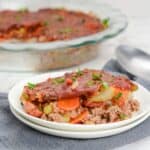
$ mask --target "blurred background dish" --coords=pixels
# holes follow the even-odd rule
[[[44,2],[41,0],[33,1],[17,0],[11,3],[10,1],[6,0],[2,0],[0,3],[0,10],[4,10],[9,9],[17,10],[22,8],[26,8],[33,11],[43,8],[66,8],[70,10],[82,11],[86,13],[91,12],[100,19],[109,18],[109,25],[107,29],[102,32],[99,32],[95,34],[74,39],[70,40],[63,41],[47,42],[42,43],[34,42],[13,42],[9,41],[0,43],[0,70],[7,71],[44,71],[50,69],[63,68],[75,65],[78,65],[96,56],[97,56],[97,52],[99,44],[100,43],[105,40],[114,37],[126,28],[127,24],[126,18],[119,10],[111,8],[111,6],[99,3],[89,1],[88,0],[85,5],[85,0],[78,0],[78,2],[73,0],[50,0],[52,1],[45,0]]]

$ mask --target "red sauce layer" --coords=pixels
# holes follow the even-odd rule
[[[56,100],[64,98],[77,97],[88,97],[92,95],[106,86],[110,86],[115,88],[119,90],[120,91],[132,92],[132,91],[136,90],[137,86],[132,82],[128,79],[122,76],[115,76],[111,74],[104,71],[97,70],[93,70],[85,69],[85,70],[69,73],[67,73],[63,76],[55,78],[50,78],[46,81],[36,84],[32,89],[32,84],[24,87],[23,93],[27,96],[30,101],[37,101],[42,102],[47,101]]]
[[[0,14],[0,41],[14,39],[25,40],[29,40],[34,39],[39,42],[53,41],[60,40],[64,40],[76,38],[93,34],[104,30],[105,26],[103,24],[99,19],[94,16],[80,12],[71,11],[63,9],[42,9],[35,12],[32,12],[27,10],[23,10],[17,11],[9,10],[1,11]]]

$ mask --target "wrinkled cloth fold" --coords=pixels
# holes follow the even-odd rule
[[[127,144],[135,142],[144,138],[150,136],[150,129],[149,131],[150,123],[150,118],[148,119],[138,126],[126,132],[113,136],[103,138],[88,140],[84,140],[70,139],[52,136],[41,133],[25,125],[15,118],[12,114],[9,108],[8,100],[6,96],[6,95],[1,94],[0,97],[0,150],[48,150],[46,149],[53,150],[84,150],[82,149],[91,150],[111,150],[117,147],[123,146]],[[136,81],[140,83],[148,89],[150,89],[150,83],[147,82],[143,80],[128,73],[120,67],[118,63],[114,60],[110,60],[104,67],[104,69],[110,71],[118,73],[125,74],[131,79]]]

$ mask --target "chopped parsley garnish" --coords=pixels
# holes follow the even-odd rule
[[[92,75],[92,79],[95,80],[101,80],[102,75],[97,73],[93,73]]]
[[[94,85],[94,81],[92,80],[88,81],[86,84],[87,86],[91,86]]]
[[[59,83],[62,83],[66,80],[63,78],[58,78],[55,80]]]
[[[49,24],[49,22],[45,21],[43,23],[44,26],[48,26]]]
[[[34,89],[36,86],[37,85],[29,82],[27,84],[30,89]]]
[[[16,15],[18,16],[15,16],[16,21],[20,21],[21,19],[21,15]]]
[[[24,7],[20,9],[19,8],[19,12],[22,12],[23,13],[28,11],[28,8]]]
[[[58,83],[54,78],[52,81],[53,84],[58,84]]]
[[[56,84],[64,83],[65,80],[62,76],[61,78],[57,78],[52,81],[55,85]]]
[[[102,20],[102,22],[105,27],[108,27],[109,26],[110,18],[106,18]]]
[[[122,113],[120,114],[119,115],[120,119],[122,120],[126,119],[127,115],[123,113]]]
[[[114,98],[117,100],[122,96],[122,93],[120,91]]]
[[[110,85],[106,82],[102,82],[102,87],[103,85],[104,89],[107,89],[109,86]]]
[[[67,28],[64,28],[58,31],[61,33],[66,34],[64,33],[68,34],[66,33],[70,33],[74,30],[73,29],[69,27],[65,27]]]
[[[76,71],[77,76],[79,76],[83,75],[83,70],[82,72],[79,68],[77,72]]]
[[[55,19],[58,21],[63,21],[64,19],[64,17],[62,16],[59,15],[55,16]]]
[[[75,81],[76,81],[76,77],[72,77],[72,80]]]

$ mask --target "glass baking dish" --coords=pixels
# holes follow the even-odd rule
[[[51,69],[62,68],[80,64],[91,59],[97,55],[98,45],[102,42],[110,38],[114,37],[124,30],[127,26],[127,21],[125,16],[118,9],[114,9],[110,6],[102,3],[89,0],[82,0],[74,1],[76,0],[31,0],[17,0],[13,1],[7,0],[0,0],[0,10],[10,9],[14,9],[14,10],[22,8],[27,8],[32,11],[42,8],[66,8],[70,10],[73,10],[92,13],[101,19],[108,18],[110,19],[109,26],[107,29],[101,32],[91,35],[78,38],[72,40],[68,40],[51,42],[37,43],[39,42],[31,42],[9,41],[0,43],[0,71],[42,71]]]

